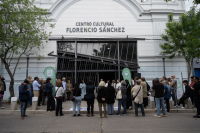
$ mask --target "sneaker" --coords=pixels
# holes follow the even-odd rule
[[[154,117],[161,118],[161,116],[154,115]]]
[[[117,114],[114,115],[119,116],[121,115],[117,113]]]
[[[3,107],[2,105],[2,109],[5,109],[4,105]]]
[[[95,114],[91,114],[91,117],[95,116],[93,115]]]
[[[122,114],[125,115],[127,114]]]
[[[181,107],[181,109],[185,109],[185,107]]]
[[[72,115],[75,117],[76,115],[77,114]]]
[[[77,116],[81,116],[79,113]]]
[[[90,114],[85,115],[88,117],[90,117]]]
[[[163,115],[163,117],[167,117],[167,115]]]

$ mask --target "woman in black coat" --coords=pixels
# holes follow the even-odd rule
[[[89,81],[89,85],[86,86],[86,94],[85,98],[87,99],[85,99],[87,102],[87,115],[85,116],[89,117],[90,115],[90,109],[91,111],[91,117],[95,116],[94,115],[93,111],[94,107],[94,103],[95,95],[94,94],[95,86],[94,86],[92,81]]]
[[[128,80],[125,80],[127,89],[127,98],[126,105],[126,109],[130,109],[128,108],[132,106],[131,93],[131,87]]]
[[[114,110],[115,96],[115,90],[113,86],[112,87],[110,82],[108,83],[107,92],[107,109],[108,115],[113,115],[114,114]]]

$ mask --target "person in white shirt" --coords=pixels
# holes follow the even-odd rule
[[[62,86],[62,82],[61,81],[57,81],[55,89],[56,95],[57,106],[56,107],[56,115],[57,117],[59,112],[61,117],[62,115],[63,117],[62,108],[62,102],[63,98],[64,90]]]
[[[109,84],[110,80],[107,80],[107,84],[106,82],[105,87],[108,87],[108,82]]]
[[[66,78],[64,77],[62,78],[63,82],[62,80],[62,84],[64,91],[63,98],[63,102],[65,102],[66,90]]]
[[[38,88],[42,86],[38,83],[39,79],[40,78],[36,77],[34,79],[33,85],[33,89],[34,97],[38,97],[39,99],[39,96],[40,92],[39,94],[40,88]]]
[[[120,86],[121,88],[121,84],[118,78],[116,88],[117,91]]]

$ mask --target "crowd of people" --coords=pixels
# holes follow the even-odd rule
[[[175,75],[172,75],[171,78],[166,78],[164,75],[161,80],[157,78],[152,80],[152,86],[149,85],[143,76],[140,80],[136,76],[129,84],[128,80],[121,80],[121,83],[118,79],[116,84],[114,79],[111,83],[108,79],[106,83],[101,78],[97,91],[97,98],[99,110],[99,117],[102,118],[102,117],[107,118],[107,115],[115,115],[120,116],[121,111],[121,107],[123,107],[123,115],[126,115],[127,110],[132,108],[132,101],[134,101],[135,112],[135,116],[138,117],[138,108],[140,108],[143,116],[145,116],[145,109],[148,105],[148,96],[154,97],[157,114],[153,116],[156,117],[161,118],[160,109],[162,109],[163,117],[167,117],[170,112],[170,107],[169,102],[172,96],[175,107],[180,107],[181,103],[184,110],[185,106],[185,100],[190,97],[192,103],[197,109],[197,114],[192,117],[200,118],[200,84],[199,77],[192,76],[191,79],[192,83],[189,85],[187,80],[182,81],[185,86],[185,91],[179,101],[177,98],[177,80],[175,79]],[[24,119],[25,115],[26,108],[32,104],[31,97],[38,97],[38,109],[42,105],[47,105],[47,111],[51,111],[55,110],[57,117],[59,113],[63,117],[62,108],[62,103],[70,99],[73,103],[73,116],[81,116],[80,111],[82,99],[83,100],[87,101],[87,117],[94,116],[95,87],[92,81],[89,81],[87,85],[83,81],[79,84],[75,82],[74,87],[70,82],[70,80],[66,80],[66,78],[56,80],[56,86],[51,82],[51,78],[47,78],[45,82],[37,77],[35,77],[33,82],[31,75],[30,77],[23,82],[19,88],[19,98],[21,102],[21,119]],[[118,103],[118,110],[116,114],[114,112],[114,104],[117,99]],[[55,87],[55,96],[53,96],[53,87]],[[55,98],[57,103],[55,108]],[[164,108],[166,103],[166,109]]]

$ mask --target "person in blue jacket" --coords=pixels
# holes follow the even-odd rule
[[[53,90],[52,90],[54,83],[51,83],[51,78],[47,78],[46,83],[45,90],[47,93],[48,98],[47,105],[47,111],[51,111],[55,110],[55,101],[52,94]]]
[[[169,101],[171,97],[171,88],[168,84],[168,81],[165,80],[163,81],[162,82],[164,86],[165,91],[164,95],[164,99],[166,102],[167,112],[169,115],[170,110],[170,106]]]
[[[29,90],[31,90],[27,88],[27,86],[29,83],[29,81],[25,79],[23,83],[19,86],[19,98],[21,106],[20,111],[21,109],[21,117],[22,121],[27,115],[25,115],[26,109],[27,109],[27,105],[29,98]]]

